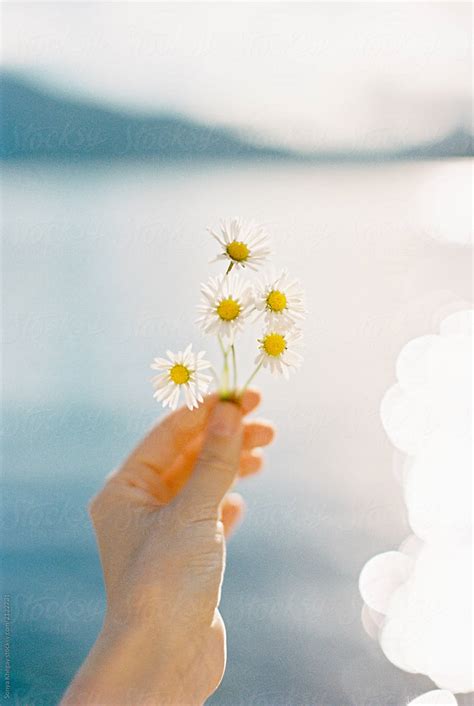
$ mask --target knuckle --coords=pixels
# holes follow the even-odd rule
[[[100,499],[100,493],[92,497],[89,501],[87,505],[87,510],[90,518],[94,521],[97,517],[100,512],[99,509],[101,497]]]
[[[217,499],[211,496],[207,496],[201,494],[197,503],[189,503],[185,497],[179,498],[175,501],[176,515],[178,521],[181,528],[185,528],[189,526],[194,527],[196,523],[204,523],[207,521],[215,523],[218,519],[219,503]]]
[[[199,465],[210,467],[216,472],[228,474],[234,470],[234,463],[229,459],[221,454],[214,451],[206,449],[201,454],[199,458]]]
[[[101,490],[90,499],[88,503],[87,508],[89,516],[94,524],[101,520],[106,512],[108,503],[107,504],[107,499],[108,491],[107,493],[108,486],[104,486]]]

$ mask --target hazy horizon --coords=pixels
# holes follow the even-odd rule
[[[27,73],[50,90],[130,111],[176,112],[213,125],[225,125],[289,148],[348,150],[361,143],[372,149],[382,146],[393,149],[410,144],[429,142],[461,126],[469,130],[471,85],[470,54],[470,4],[464,3],[227,3],[223,6],[212,3],[30,3],[13,2],[3,5],[3,67]]]

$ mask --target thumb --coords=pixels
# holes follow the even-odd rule
[[[217,513],[218,507],[227,492],[231,486],[238,472],[242,442],[242,410],[237,404],[227,401],[218,401],[211,413],[203,446],[190,479],[179,497],[180,504],[194,509],[200,513],[209,511]]]

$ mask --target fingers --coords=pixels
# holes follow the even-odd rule
[[[263,464],[263,455],[261,449],[254,449],[251,451],[243,451],[241,455],[240,463],[239,474],[242,477],[256,473],[262,468]]]
[[[239,521],[241,521],[245,511],[245,503],[242,497],[237,493],[230,493],[225,496],[221,506],[221,520],[223,524],[225,536],[228,537],[234,530]]]
[[[178,498],[181,507],[196,517],[208,517],[215,512],[232,484],[238,472],[243,438],[242,412],[239,406],[231,402],[219,401],[214,407],[210,416],[206,434],[202,448],[190,479]]]
[[[130,468],[135,469],[140,465],[150,468],[156,472],[160,473],[173,464],[177,457],[182,454],[186,448],[198,434],[203,433],[209,420],[209,416],[218,401],[218,394],[208,396],[199,408],[191,411],[184,406],[164,418],[159,424],[155,426],[144,440],[138,446],[127,460],[123,467],[128,473]],[[261,396],[257,390],[248,388],[243,395],[239,406],[242,414],[246,415],[257,407],[260,402]]]
[[[243,434],[242,449],[239,468],[239,475],[246,476],[261,469],[264,461],[260,453],[258,461],[249,457],[246,451],[250,451],[254,448],[266,446],[273,441],[275,434],[274,428],[269,422],[262,420],[243,421],[244,430]],[[196,436],[181,455],[177,458],[173,464],[160,478],[169,490],[168,500],[176,495],[185,485],[192,472],[202,448],[204,437],[204,433]],[[161,485],[157,484],[157,488],[161,491]]]
[[[255,419],[244,423],[243,449],[251,449],[255,447],[263,447],[269,445],[273,440],[275,436],[275,429],[270,423],[264,420],[259,420]]]

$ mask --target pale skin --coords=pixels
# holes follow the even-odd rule
[[[225,540],[241,517],[244,505],[240,495],[229,492],[237,477],[258,472],[262,465],[261,448],[273,441],[274,429],[267,421],[244,419],[261,401],[256,390],[246,390],[239,404],[219,401],[217,396],[209,396],[198,410],[191,411],[181,408],[164,418],[131,454],[122,467],[108,478],[104,487],[90,504],[90,512],[97,538],[103,570],[107,601],[104,624],[95,644],[63,698],[62,706],[200,706],[216,690],[224,673],[226,661],[225,627],[218,608],[225,565]]]

